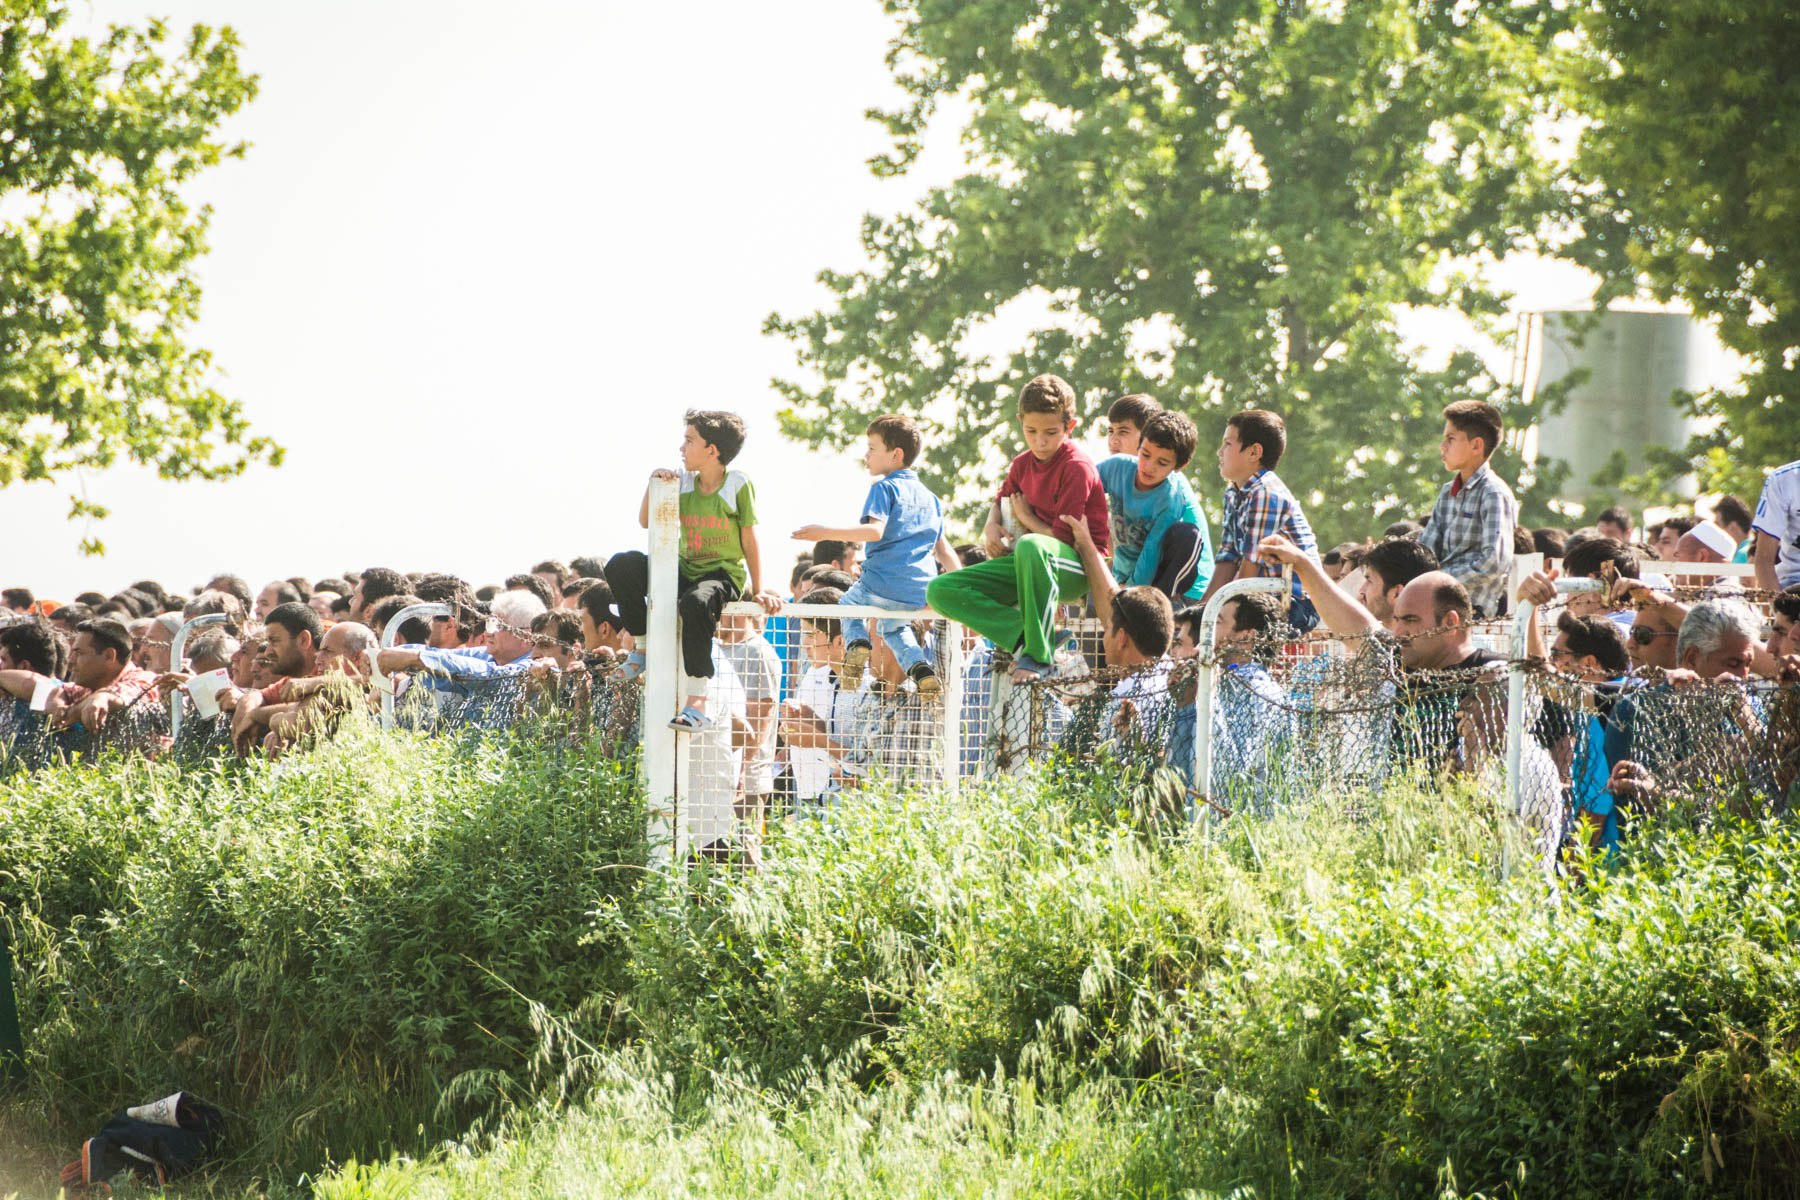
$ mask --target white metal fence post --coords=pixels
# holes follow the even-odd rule
[[[170,669],[177,672],[183,669],[185,651],[190,635],[193,631],[204,627],[226,623],[229,617],[222,613],[214,613],[200,616],[185,622],[170,643]],[[179,740],[183,718],[184,698],[181,688],[172,693],[169,709],[171,742]]]
[[[401,628],[407,621],[420,617],[453,616],[451,606],[441,603],[426,603],[403,608],[392,617],[384,628],[380,643],[383,649],[391,649],[396,643]],[[382,697],[381,725],[385,732],[395,729],[394,689],[391,682],[385,678],[380,681]]]
[[[1195,821],[1205,821],[1210,808],[1213,753],[1212,732],[1216,685],[1214,643],[1216,628],[1223,604],[1240,595],[1256,592],[1281,592],[1291,588],[1291,584],[1281,577],[1254,577],[1235,580],[1220,587],[1208,600],[1203,613],[1198,645],[1198,674],[1195,699],[1196,711],[1194,782],[1196,797]]]
[[[649,483],[649,565],[647,634],[641,650],[646,659],[641,722],[649,815],[648,833],[651,868],[680,870],[687,857],[687,835],[680,808],[684,790],[677,776],[681,766],[677,733],[666,724],[675,714],[680,657],[677,606],[680,534],[678,480],[656,478]]]
[[[944,776],[946,790],[952,801],[958,797],[961,765],[962,711],[964,697],[964,674],[966,658],[963,645],[963,627],[954,621],[944,621],[947,650],[943,660],[946,678],[942,680]]]
[[[1506,793],[1509,810],[1514,817],[1522,816],[1524,739],[1525,735],[1525,663],[1528,634],[1537,614],[1537,605],[1520,604],[1515,611],[1509,657],[1506,745]],[[1601,580],[1586,578],[1559,578],[1552,582],[1558,595],[1587,592],[1601,592],[1605,585]],[[1508,868],[1503,854],[1503,871]]]

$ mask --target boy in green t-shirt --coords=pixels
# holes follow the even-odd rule
[[[680,580],[677,602],[685,677],[685,706],[669,724],[680,730],[706,729],[706,690],[714,671],[713,640],[723,606],[748,594],[771,613],[781,608],[781,599],[762,588],[753,485],[741,472],[726,470],[743,445],[745,434],[742,418],[731,412],[689,410],[682,449],[683,471],[655,470],[651,479],[679,480]],[[615,555],[606,565],[606,576],[626,629],[640,641],[647,635],[648,556],[638,550]],[[629,654],[624,672],[641,675],[645,660],[641,649]],[[649,528],[649,488],[640,506],[640,526]]]

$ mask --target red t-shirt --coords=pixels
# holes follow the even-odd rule
[[[1051,525],[1054,536],[1070,545],[1074,544],[1073,534],[1060,518],[1064,514],[1084,514],[1097,549],[1103,558],[1110,552],[1110,531],[1106,495],[1095,464],[1071,441],[1065,440],[1048,461],[1040,461],[1029,449],[1014,459],[997,497],[1002,503],[1015,493],[1022,493],[1038,518]]]

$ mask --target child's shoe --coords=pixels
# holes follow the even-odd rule
[[[669,727],[680,732],[701,732],[711,728],[711,723],[706,714],[691,706],[684,706],[678,715],[668,722]]]

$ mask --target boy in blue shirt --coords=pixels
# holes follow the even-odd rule
[[[1152,414],[1143,425],[1135,454],[1117,453],[1097,464],[1106,495],[1113,538],[1111,571],[1120,586],[1152,586],[1176,602],[1182,597],[1199,599],[1212,576],[1213,557],[1206,526],[1191,488],[1181,473],[1197,448],[1197,429],[1186,415],[1165,410]]]
[[[914,419],[901,413],[880,416],[867,426],[865,464],[877,479],[866,498],[860,525],[841,529],[808,524],[793,533],[797,540],[813,542],[829,539],[869,543],[860,579],[839,600],[844,606],[863,605],[899,611],[926,607],[926,588],[939,571],[953,571],[960,565],[944,533],[942,505],[911,470],[922,444]],[[878,620],[878,631],[922,696],[935,694],[942,686],[909,620]],[[845,683],[854,690],[859,685],[872,648],[867,622],[853,618],[843,619]]]

